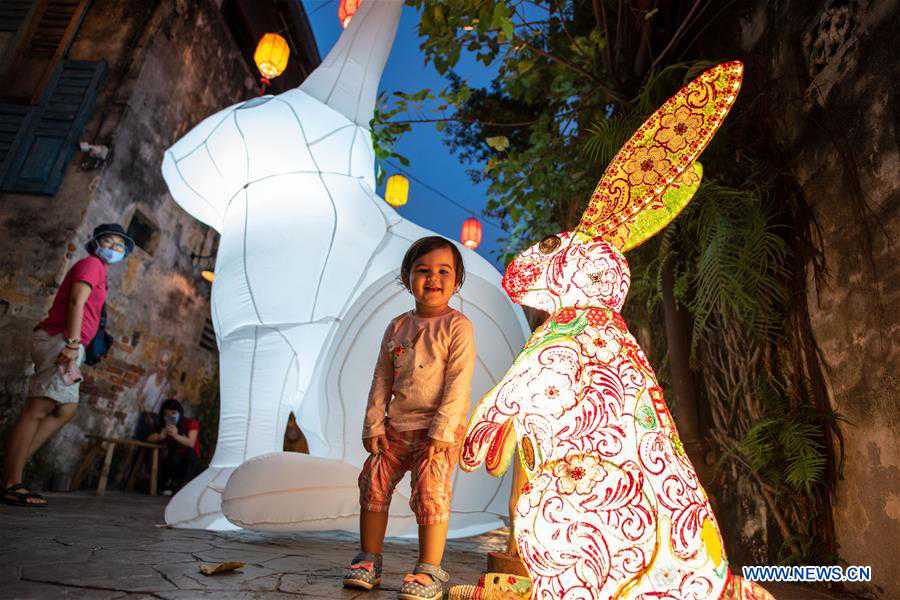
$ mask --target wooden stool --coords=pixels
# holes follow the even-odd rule
[[[150,495],[157,496],[157,481],[159,461],[159,450],[164,447],[163,445],[131,439],[119,438],[112,438],[94,435],[85,436],[94,441],[88,450],[72,481],[71,488],[76,491],[92,465],[95,458],[104,451],[102,446],[106,445],[105,456],[96,492],[98,496],[104,494],[106,489],[113,456],[116,446],[120,444],[129,448],[129,456],[120,478],[123,478],[135,449],[139,451],[139,459],[128,482],[129,491],[133,489],[136,476],[142,465],[147,450],[152,452],[150,491]]]

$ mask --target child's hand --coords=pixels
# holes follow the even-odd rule
[[[377,435],[372,437],[363,439],[363,445],[365,450],[371,454],[379,454],[382,452],[387,450],[389,446],[386,435]]]
[[[447,452],[454,446],[452,442],[445,442],[431,438],[427,450],[427,460],[431,460],[436,455],[440,453]]]

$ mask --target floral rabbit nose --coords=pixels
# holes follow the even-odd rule
[[[542,271],[542,267],[539,263],[535,262],[519,260],[514,260],[507,269],[502,280],[502,285],[504,289],[513,301],[517,301],[522,295],[529,290],[540,275]]]

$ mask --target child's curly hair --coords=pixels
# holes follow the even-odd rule
[[[465,267],[461,253],[454,243],[442,236],[429,236],[416,240],[406,252],[401,265],[400,279],[404,287],[408,290],[410,289],[410,277],[412,268],[416,260],[426,254],[440,248],[449,248],[453,254],[456,283],[457,288],[461,287],[465,280]]]

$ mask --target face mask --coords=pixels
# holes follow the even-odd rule
[[[179,421],[180,416],[179,414],[175,414],[173,415],[165,415],[165,419],[166,423],[172,425],[176,425]]]
[[[96,251],[96,255],[108,264],[113,264],[121,261],[126,254],[109,248],[98,247]]]

